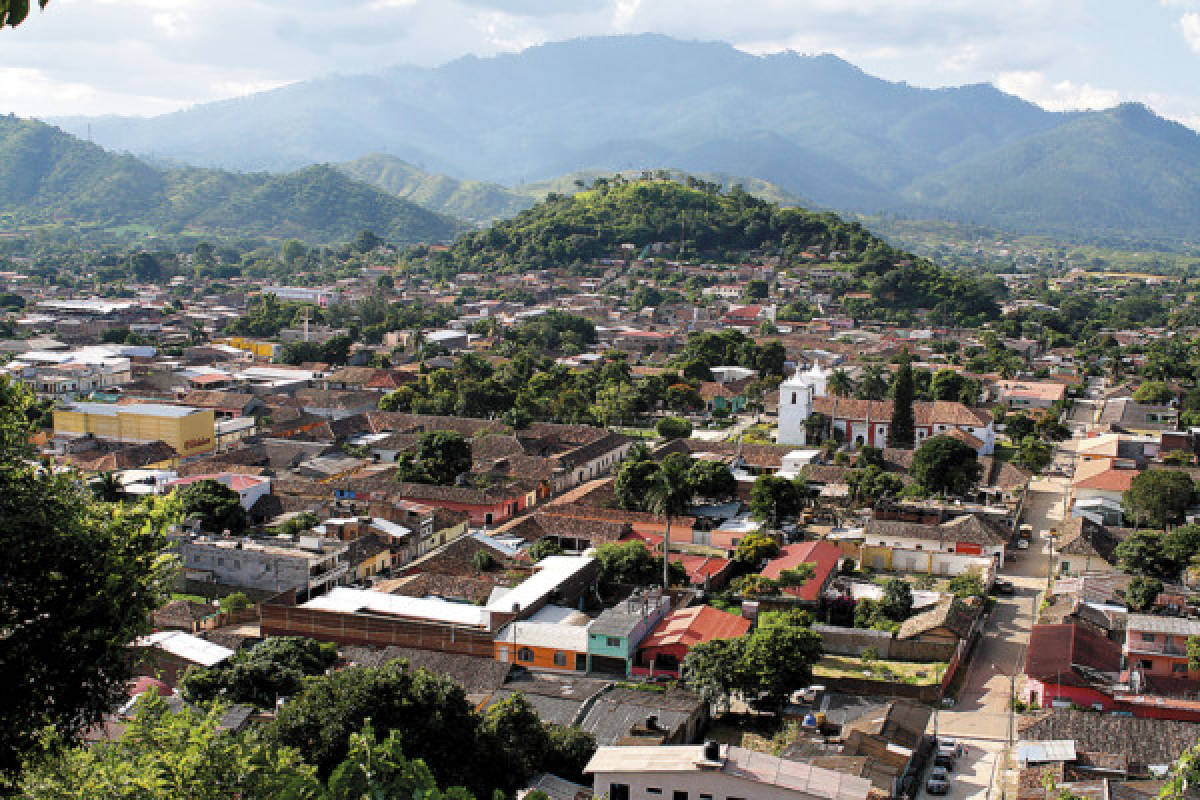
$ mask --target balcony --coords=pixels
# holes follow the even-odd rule
[[[348,563],[343,562],[323,573],[314,576],[310,575],[308,582],[308,586],[309,590],[332,583],[335,583],[348,573],[350,567]]]
[[[1188,654],[1185,646],[1173,643],[1138,641],[1135,634],[1131,634],[1132,641],[1127,642],[1126,649],[1129,654],[1150,654],[1182,657],[1186,658]]]

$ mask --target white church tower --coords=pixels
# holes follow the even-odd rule
[[[779,419],[777,442],[784,445],[807,445],[806,424],[814,409],[813,398],[826,395],[828,379],[831,372],[814,363],[810,369],[804,372],[798,371],[791,377],[780,384]]]

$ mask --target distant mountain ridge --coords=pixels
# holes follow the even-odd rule
[[[313,163],[346,163],[376,153],[397,157],[424,171],[514,188],[581,170],[638,170],[669,165],[693,174],[716,172],[760,178],[827,208],[947,218],[1041,233],[1124,232],[1194,238],[1200,235],[1200,202],[1196,198],[1200,136],[1135,105],[1097,112],[1051,113],[985,84],[928,90],[875,77],[836,57],[782,53],[759,57],[720,43],[685,42],[654,34],[561,41],[491,58],[466,57],[436,68],[398,67],[370,75],[328,77],[148,119],[80,118],[60,122],[78,133],[90,122],[93,138],[111,148],[159,158],[233,169],[287,170]]]
[[[313,242],[343,241],[368,228],[389,240],[402,243],[448,240],[463,228],[460,223],[356,180],[331,166],[317,165],[286,174],[238,173],[193,167],[159,168],[129,155],[112,153],[38,121],[0,115],[0,224],[31,225],[63,221],[99,226],[147,226],[164,233],[190,231],[223,235],[256,235],[278,238],[293,236]]]

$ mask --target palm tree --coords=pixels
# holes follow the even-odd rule
[[[124,489],[119,479],[112,471],[105,471],[92,480],[90,486],[95,497],[99,500],[107,502],[118,502],[124,495]]]
[[[665,458],[659,464],[646,495],[646,507],[652,513],[665,519],[663,567],[663,582],[664,590],[669,588],[670,548],[671,517],[682,515],[690,505],[693,495],[693,490],[689,479],[690,459],[683,454],[673,453]]]
[[[831,395],[843,397],[848,397],[853,393],[855,386],[854,382],[845,371],[840,369],[833,371],[828,380],[827,385],[828,390]]]
[[[207,339],[207,333],[202,322],[198,320],[194,320],[189,327],[189,341],[193,344],[199,344]]]
[[[862,399],[874,401],[880,401],[886,397],[888,389],[888,381],[884,378],[882,366],[876,365],[870,365],[864,368],[862,377],[857,388],[857,396]]]

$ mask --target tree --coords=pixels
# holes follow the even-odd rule
[[[832,396],[847,397],[853,394],[855,386],[854,382],[844,370],[839,369],[832,371],[827,382],[827,390]]]
[[[668,407],[677,412],[681,413],[689,411],[703,409],[704,401],[696,389],[686,384],[676,384],[667,388],[666,401]]]
[[[512,782],[519,786],[525,785],[544,761],[550,746],[549,734],[532,705],[524,695],[518,692],[489,707],[484,713],[481,733],[491,739],[490,743],[500,752],[509,755],[504,767],[512,772]]]
[[[751,533],[740,539],[733,559],[745,567],[751,569],[756,569],[763,562],[779,555],[780,549],[774,538],[762,533]]]
[[[911,364],[906,360],[897,370],[893,384],[893,410],[888,430],[888,446],[895,448],[911,449],[915,442],[915,420],[913,410],[914,390]]]
[[[599,578],[604,583],[646,585],[653,581],[657,572],[655,559],[642,541],[635,541],[605,543],[596,548],[595,556],[599,565]]]
[[[880,604],[880,611],[887,617],[896,622],[902,622],[912,614],[913,599],[911,587],[906,581],[898,578],[890,578],[884,584],[884,594]]]
[[[728,500],[736,496],[737,490],[737,482],[727,465],[719,462],[700,460],[695,460],[689,470],[688,479],[692,487],[693,493],[697,496],[718,502]]]
[[[325,800],[363,800],[367,798],[387,798],[391,800],[473,800],[473,796],[465,788],[455,787],[443,792],[439,790],[433,773],[422,760],[404,758],[402,737],[393,729],[381,742],[377,737],[369,720],[361,732],[351,734],[347,758],[335,768],[329,779]]]
[[[1166,383],[1159,381],[1147,381],[1140,385],[1133,395],[1133,400],[1139,404],[1160,405],[1165,405],[1175,398],[1174,393]]]
[[[29,0],[0,0],[0,28],[7,26],[15,27],[26,19],[30,6]],[[38,0],[38,7],[44,9],[49,0]]]
[[[620,507],[627,510],[644,511],[649,490],[658,472],[658,463],[648,459],[644,460],[632,459],[624,462],[618,472],[614,484],[615,499]]]
[[[1194,671],[1200,671],[1200,637],[1194,636],[1190,636],[1187,641],[1187,653],[1189,670]]]
[[[882,369],[879,365],[870,365],[865,367],[855,392],[856,396],[862,399],[877,401],[883,400],[886,396],[888,385]]]
[[[1187,507],[1191,504],[1195,491],[1195,485],[1186,472],[1169,470],[1157,470],[1151,469],[1138,474],[1133,478],[1129,489],[1124,492],[1122,500],[1124,511],[1136,525],[1151,525],[1162,527],[1179,521]]]
[[[402,751],[410,758],[422,759],[443,785],[463,785],[480,796],[489,796],[493,787],[507,787],[510,781],[503,773],[503,765],[488,766],[463,757],[463,753],[481,751],[480,722],[460,685],[448,677],[421,669],[410,673],[406,663],[398,659],[378,667],[350,667],[306,680],[297,694],[279,709],[274,721],[263,730],[268,741],[300,749],[321,776],[328,776],[349,755],[350,735],[362,729],[368,719],[382,736],[396,731]]]
[[[779,625],[760,625],[748,638],[745,648],[744,659],[747,682],[758,692],[760,700],[773,707],[781,707],[791,692],[809,685],[812,681],[812,668],[822,655],[821,637],[809,627],[783,624]]]
[[[896,475],[885,471],[879,467],[872,464],[863,469],[853,469],[848,472],[846,480],[850,491],[850,497],[852,501],[857,502],[874,503],[884,496],[889,495],[897,495],[904,487],[903,481]]]
[[[540,769],[553,775],[579,783],[586,783],[588,779],[583,772],[595,752],[597,747],[595,736],[577,727],[567,727],[551,724],[547,726],[549,734],[549,748]]]
[[[1013,442],[1020,442],[1026,437],[1035,433],[1035,423],[1029,416],[1023,413],[1020,413],[1008,416],[1004,419],[1005,431]]]
[[[91,480],[89,485],[96,499],[105,502],[119,502],[124,496],[124,488],[116,474],[111,471],[105,471]]]
[[[270,637],[253,647],[236,651],[228,660],[210,668],[189,668],[180,685],[183,696],[191,702],[210,702],[218,698],[232,702],[250,704],[262,708],[273,708],[280,697],[289,697],[299,692],[306,676],[321,675],[338,660],[336,647],[303,637]]]
[[[956,402],[962,400],[963,392],[966,387],[967,380],[957,371],[950,369],[939,369],[930,380],[930,393],[934,400]]]
[[[453,485],[459,476],[469,472],[472,465],[471,443],[461,434],[453,431],[435,431],[422,434],[419,440],[416,455],[407,454],[400,459],[397,471],[397,480],[446,486]]]
[[[472,566],[477,572],[485,572],[490,570],[496,566],[496,558],[488,550],[480,549],[474,553],[471,560]]]
[[[160,498],[122,506],[97,503],[75,475],[42,469],[30,456],[28,412],[34,402],[27,388],[0,376],[0,527],[4,556],[0,561],[0,679],[10,690],[0,708],[0,785],[17,773],[24,758],[32,754],[45,727],[53,725],[65,744],[73,743],[125,697],[130,668],[127,643],[149,631],[149,615],[164,599],[174,561],[161,555],[167,526],[179,519],[179,505],[173,498]]]
[[[1039,472],[1051,463],[1054,457],[1054,446],[1032,435],[1026,435],[1020,442],[1015,460],[1017,464],[1034,472]]]
[[[927,439],[912,457],[911,473],[914,480],[931,493],[966,494],[979,479],[982,472],[976,451],[968,444],[949,435],[939,435]]]
[[[528,548],[527,553],[530,559],[533,563],[537,563],[547,557],[561,554],[564,552],[562,546],[555,539],[544,538],[535,542]]]
[[[692,432],[692,425],[688,420],[678,417],[665,417],[657,422],[655,429],[660,436],[666,439],[682,439],[690,437]]]
[[[715,639],[698,644],[690,649],[684,661],[682,672],[685,681],[710,704],[722,703],[728,710],[733,693],[743,688],[746,683],[744,672],[745,637],[729,639]]]
[[[305,259],[308,254],[308,249],[304,243],[296,239],[289,239],[283,243],[281,250],[281,257],[284,263],[290,266],[294,266],[299,262]]]
[[[871,445],[865,445],[860,448],[854,465],[859,468],[863,468],[874,466],[880,469],[886,469],[886,464],[882,449]]]
[[[199,519],[202,530],[219,532],[227,530],[234,534],[240,534],[246,527],[246,513],[241,504],[241,496],[235,491],[214,479],[203,479],[183,488],[179,493],[181,506],[185,516],[189,518],[195,517]]]
[[[162,266],[159,260],[153,253],[139,252],[129,256],[129,269],[134,278],[140,281],[147,282],[154,281],[160,278],[162,273]]]
[[[153,694],[141,697],[134,715],[116,742],[64,748],[65,742],[52,740],[48,755],[21,780],[22,796],[34,800],[66,800],[70,798],[108,798],[112,800],[135,800],[154,797],[169,800],[224,800],[231,797],[318,800],[325,796],[313,768],[304,763],[297,749],[265,741],[250,731],[232,732],[222,729],[223,706],[217,705],[203,712],[185,708],[172,712],[164,700]]]
[[[1163,588],[1162,581],[1157,578],[1137,575],[1128,584],[1125,594],[1126,603],[1132,611],[1146,611],[1152,607]]]
[[[772,475],[762,475],[757,478],[751,488],[750,501],[750,510],[754,517],[765,522],[769,527],[778,528],[782,520],[795,515],[802,509],[804,499],[796,482]]]
[[[222,611],[229,613],[240,611],[249,608],[252,604],[247,595],[243,592],[238,591],[230,594],[221,599],[220,606]]]
[[[1152,531],[1136,531],[1117,545],[1113,553],[1121,569],[1135,575],[1150,577],[1168,578],[1172,577],[1173,565],[1163,552],[1162,545],[1162,535]]]
[[[1180,575],[1188,566],[1200,551],[1200,526],[1189,524],[1174,527],[1162,537],[1162,554],[1171,564],[1172,571],[1170,578],[1176,580],[1180,579]]]
[[[690,458],[673,452],[660,462],[658,472],[655,476],[646,496],[646,506],[648,511],[664,518],[663,573],[663,586],[667,589],[670,585],[670,533],[672,517],[682,515],[690,505],[693,495],[693,490],[689,478]]]

